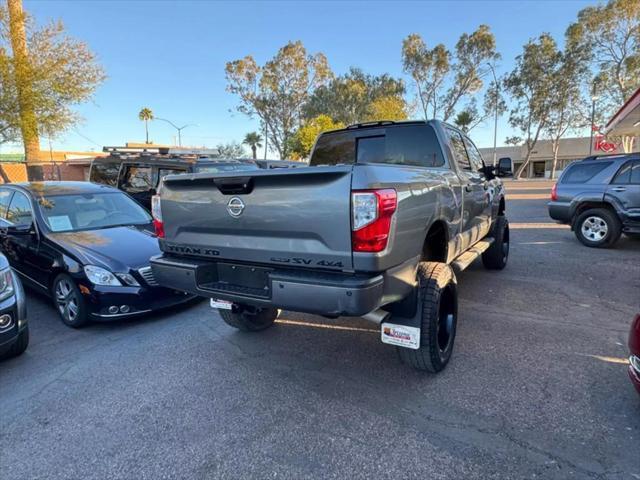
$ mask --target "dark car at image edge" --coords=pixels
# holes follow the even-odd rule
[[[592,157],[573,163],[566,168],[552,189],[551,200],[548,204],[549,215],[553,219],[570,225],[579,241],[588,247],[612,247],[623,233],[632,236],[640,235],[640,153]]]
[[[631,380],[640,395],[640,313],[636,315],[631,327],[628,344],[630,352],[628,373]]]
[[[29,342],[29,333],[26,312],[26,303],[24,291],[21,283],[18,277],[11,269],[5,256],[0,254],[0,359],[18,356],[26,350]]]
[[[30,183],[4,185],[0,187],[0,247],[15,272],[19,274],[26,285],[51,297],[64,323],[72,327],[80,327],[92,319],[108,320],[137,315],[188,302],[193,296],[158,286],[149,267],[149,258],[160,252],[149,214],[126,194],[114,188],[85,182],[36,182]]]

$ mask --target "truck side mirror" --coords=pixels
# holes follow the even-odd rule
[[[499,159],[497,169],[497,177],[513,177],[513,160],[509,157],[504,157]]]

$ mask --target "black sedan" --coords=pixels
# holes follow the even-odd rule
[[[27,348],[29,341],[29,334],[26,316],[26,304],[25,297],[20,280],[11,269],[7,260],[4,256],[0,254],[0,358],[4,358],[17,356],[23,353]]]
[[[26,285],[44,292],[52,297],[64,323],[72,327],[80,327],[92,319],[112,319],[137,315],[186,302],[195,297],[157,286],[149,265],[149,257],[160,253],[149,214],[126,194],[114,188],[85,182],[36,182],[0,186],[0,248]]]

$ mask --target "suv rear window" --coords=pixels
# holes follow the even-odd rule
[[[403,125],[391,127],[341,131],[321,135],[316,144],[310,162],[310,166],[363,163],[375,163],[430,167],[440,167],[444,165],[444,158],[434,130],[430,125]]]
[[[606,168],[611,165],[611,162],[580,162],[580,163],[572,165],[563,176],[561,183],[583,183],[588,181]]]

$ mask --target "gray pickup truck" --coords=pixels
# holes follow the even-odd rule
[[[153,203],[152,211],[163,254],[151,260],[155,280],[165,286],[211,298],[211,302],[226,323],[243,331],[258,331],[272,326],[281,309],[318,314],[332,318],[343,316],[363,317],[379,325],[383,342],[397,346],[402,361],[422,370],[437,372],[443,369],[451,357],[457,324],[457,284],[454,271],[461,271],[481,255],[486,269],[503,269],[508,259],[509,235],[501,173],[486,165],[472,141],[458,129],[438,121],[364,123],[319,135],[312,152],[309,167],[266,171],[261,170],[223,174],[194,174],[166,176]]]

